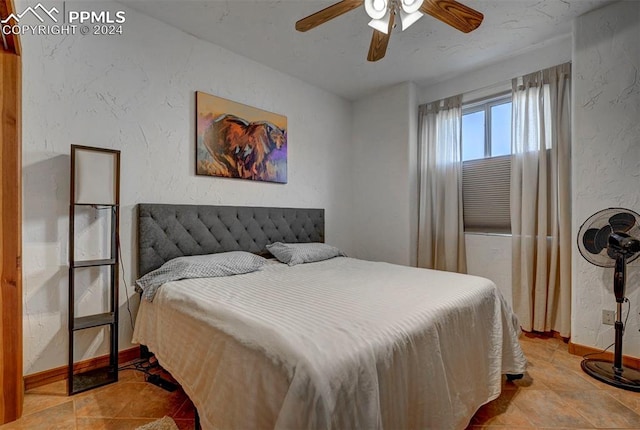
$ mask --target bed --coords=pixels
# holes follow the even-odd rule
[[[479,406],[499,396],[503,374],[523,374],[527,362],[518,343],[518,332],[512,312],[493,283],[483,278],[341,257],[321,261],[293,266],[271,261],[257,272],[214,278],[187,279],[166,283],[158,290],[152,302],[142,301],[136,321],[133,341],[146,345],[181,385],[198,410],[203,429],[464,429]],[[324,242],[324,211],[320,209],[297,209],[143,204],[138,207],[139,273],[140,277],[175,257],[241,250],[263,255],[271,242]]]

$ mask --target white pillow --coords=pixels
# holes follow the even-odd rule
[[[137,289],[143,291],[142,298],[152,301],[158,288],[166,282],[192,278],[219,277],[253,272],[259,269],[266,263],[266,259],[252,253],[241,251],[228,252],[195,256],[178,257],[163,264],[160,268],[148,273],[136,281]]]
[[[278,260],[291,266],[303,263],[315,262],[330,259],[339,256],[345,256],[345,254],[337,248],[323,243],[286,243],[276,242],[266,246],[270,253],[274,255]]]

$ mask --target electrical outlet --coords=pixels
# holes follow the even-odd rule
[[[615,311],[609,310],[602,310],[602,324],[609,325],[614,325],[615,321]]]

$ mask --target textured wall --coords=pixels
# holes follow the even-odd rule
[[[511,87],[511,79],[518,76],[567,62],[571,60],[571,34],[542,44],[535,49],[523,54],[513,56],[506,60],[452,78],[446,79],[437,84],[422,89],[419,96],[419,100],[421,104],[427,103],[459,94],[466,95],[463,101],[477,99],[495,94],[496,92],[509,91]]]
[[[573,177],[573,233],[575,238],[581,224],[596,211],[609,207],[625,207],[640,212],[640,49],[637,44],[640,39],[640,2],[622,1],[579,17],[574,25],[573,82],[573,151],[572,155]],[[615,300],[612,291],[612,269],[605,269],[588,264],[574,246],[573,259],[573,295],[572,342],[604,348],[613,342],[613,327],[601,325],[601,309],[615,309]],[[624,353],[640,357],[639,312],[640,269],[637,262],[628,271],[627,295],[632,302],[629,326],[625,333]]]
[[[416,165],[417,141],[415,130],[417,124],[416,87],[410,83],[403,83],[380,91],[376,94],[355,102],[353,109],[353,159],[354,219],[359,221],[354,227],[354,256],[365,259],[415,266],[415,227],[416,217],[417,169]]]
[[[24,66],[23,125],[24,209],[24,367],[27,374],[67,364],[67,253],[70,143],[120,149],[122,153],[121,233],[123,258],[129,290],[121,286],[120,350],[130,347],[131,327],[124,302],[126,295],[132,296],[134,316],[136,308],[136,298],[131,287],[135,272],[134,207],[137,202],[274,206],[322,207],[326,209],[327,241],[351,253],[351,105],[342,99],[140,14],[127,10],[123,36],[49,36],[23,37]],[[287,185],[194,176],[195,90],[203,91],[288,116],[289,166]],[[95,286],[98,273],[88,273],[82,278],[84,303],[96,305],[103,299]],[[102,351],[101,339],[92,334],[80,340],[89,353]],[[109,7],[122,10],[122,5],[112,2]],[[97,225],[90,217],[84,217],[88,225]]]

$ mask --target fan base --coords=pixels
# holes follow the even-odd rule
[[[587,374],[600,381],[616,387],[636,392],[640,392],[640,371],[623,366],[621,372],[614,371],[613,362],[611,361],[595,359],[584,359],[581,363],[581,367]]]

